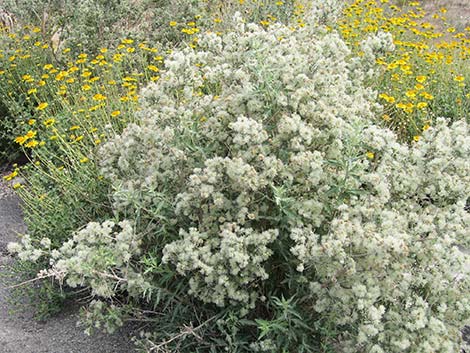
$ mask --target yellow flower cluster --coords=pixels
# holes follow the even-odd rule
[[[343,17],[338,24],[338,29],[352,48],[358,48],[367,35],[382,31],[392,34],[396,50],[376,59],[382,71],[380,80],[374,83],[379,93],[380,102],[384,105],[384,120],[403,137],[418,140],[421,133],[438,116],[447,116],[451,118],[461,117],[470,110],[470,105],[464,103],[470,96],[465,82],[470,73],[468,62],[470,55],[470,27],[459,32],[445,17],[446,9],[442,8],[436,13],[427,13],[418,1],[409,2],[402,8],[388,0],[355,0],[344,10]]]
[[[12,105],[16,104],[16,98],[21,95],[25,97],[29,108],[30,116],[20,123],[20,130],[14,139],[21,147],[35,149],[35,158],[41,158],[40,146],[54,151],[54,157],[59,160],[62,154],[75,154],[62,157],[66,160],[75,160],[83,164],[90,160],[93,147],[101,143],[106,137],[106,128],[111,127],[116,131],[125,126],[132,115],[138,108],[138,91],[140,86],[150,81],[156,81],[164,59],[157,48],[151,47],[145,43],[135,43],[133,39],[124,38],[115,49],[102,48],[98,55],[92,56],[84,52],[74,56],[68,47],[60,52],[61,60],[66,65],[60,65],[50,62],[37,62],[51,56],[49,46],[40,40],[37,28],[25,27],[22,34],[16,33],[4,33],[2,39],[6,44],[0,50],[0,89],[7,93]]]

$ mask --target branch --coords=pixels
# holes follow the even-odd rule
[[[198,326],[194,328],[192,326],[188,326],[184,325],[184,329],[178,334],[165,341],[161,342],[157,344],[152,343],[153,346],[150,348],[149,352],[155,351],[156,349],[156,352],[162,352],[165,347],[166,346],[170,343],[174,341],[179,339],[184,338],[189,335],[191,335],[197,338],[198,340],[202,340],[202,337],[195,332],[199,330],[203,327],[216,318],[216,316],[213,316],[213,317],[207,320]]]
[[[58,278],[64,274],[63,272],[42,271],[38,273],[38,274],[35,278],[25,281],[15,285],[5,287],[8,289],[12,289],[20,287],[46,278],[56,277]]]

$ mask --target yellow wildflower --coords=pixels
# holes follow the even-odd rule
[[[55,122],[55,119],[51,118],[47,119],[45,122],[44,120],[44,124],[47,128],[48,127],[52,126]]]
[[[416,81],[420,83],[424,83],[426,81],[427,77],[422,75],[416,77]]]
[[[379,93],[379,98],[380,98],[391,104],[393,104],[395,102],[395,98],[386,94],[387,93],[381,93],[380,95]]]
[[[25,144],[23,143],[28,139],[24,136],[19,136],[17,137],[16,137],[14,141],[19,144],[21,145]]]
[[[425,99],[429,100],[433,100],[434,98],[435,97],[431,94],[427,92],[422,92],[420,95]]]
[[[48,107],[48,103],[46,102],[42,102],[44,103],[40,103],[36,109],[39,110],[43,110],[47,108]]]
[[[25,146],[25,147],[32,148],[36,147],[39,143],[37,140],[32,140],[28,142]]]
[[[418,83],[419,84],[416,84],[414,88],[417,90],[423,90],[424,88],[424,86],[423,85]]]
[[[15,178],[18,174],[18,172],[16,168],[13,172],[3,177],[4,180],[9,181],[10,181]]]
[[[106,98],[107,97],[103,95],[99,93],[98,93],[93,96],[93,100],[100,101],[108,99]]]
[[[414,90],[407,90],[409,91],[405,92],[405,95],[410,98],[415,98],[416,96],[416,91]]]

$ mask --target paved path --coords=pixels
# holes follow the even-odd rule
[[[8,266],[13,260],[6,251],[6,246],[8,242],[15,240],[16,234],[25,230],[17,198],[11,195],[2,194],[0,189],[0,352],[5,353],[130,353],[135,352],[127,332],[120,332],[112,336],[101,334],[89,337],[83,333],[83,329],[76,326],[77,320],[77,308],[69,308],[56,317],[50,319],[43,323],[38,322],[33,319],[31,314],[19,312],[13,314],[9,312],[11,308],[8,301],[9,291],[2,279],[1,272],[8,270]]]

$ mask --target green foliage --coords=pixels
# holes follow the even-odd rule
[[[361,41],[362,56],[356,57],[337,33],[324,25],[337,19],[340,7],[336,1],[311,3],[311,17],[292,28],[292,17],[300,8],[291,2],[250,9],[245,19],[240,13],[228,18],[241,2],[229,2],[215,11],[214,3],[207,7],[218,16],[208,31],[195,38],[200,23],[186,24],[200,7],[188,2],[188,16],[166,25],[161,35],[174,43],[188,34],[187,45],[176,47],[150,66],[147,56],[137,62],[148,68],[129,77],[116,70],[124,54],[136,52],[132,39],[126,39],[107,57],[88,61],[85,53],[75,59],[83,68],[58,67],[54,80],[73,77],[80,83],[65,90],[72,94],[54,96],[54,84],[48,94],[28,99],[28,77],[15,65],[8,74],[22,88],[12,101],[35,112],[40,125],[36,131],[27,131],[31,125],[24,118],[19,143],[41,138],[45,145],[31,148],[35,162],[23,171],[28,180],[18,191],[25,203],[29,233],[8,248],[23,260],[43,268],[38,278],[52,278],[69,287],[87,291],[89,301],[82,311],[89,332],[96,328],[112,332],[129,319],[152,321],[152,330],[140,338],[141,349],[165,352],[286,352],[453,353],[459,349],[460,330],[470,315],[469,278],[459,277],[470,257],[458,248],[469,247],[468,230],[470,215],[464,210],[470,190],[470,126],[455,117],[454,124],[439,118],[412,144],[401,143],[394,132],[374,124],[381,109],[367,83],[377,78],[376,59],[393,49],[391,35],[380,33]],[[92,86],[89,77],[98,72],[108,80],[119,74],[123,89],[101,86]],[[139,107],[130,104],[138,87],[130,83],[142,76],[151,81],[140,93]],[[279,10],[282,23],[264,20],[265,11]],[[89,1],[81,5],[97,4],[101,12],[118,3]],[[94,19],[89,26],[106,25],[107,16]],[[113,63],[112,70],[99,71],[102,60]],[[55,70],[41,62],[37,72]],[[136,68],[128,56],[122,68]],[[46,123],[50,111],[55,120],[51,126]],[[126,118],[114,119],[127,109]],[[82,9],[77,16],[92,16]],[[155,53],[144,44],[140,49]],[[168,9],[175,4],[157,4]]]
[[[468,278],[455,279],[469,257],[455,246],[470,246],[465,236],[470,215],[463,210],[470,190],[470,149],[469,126],[461,120],[450,126],[441,119],[411,146],[400,143],[392,132],[372,124],[379,107],[374,102],[375,94],[363,84],[374,73],[369,70],[376,54],[390,47],[389,38],[380,35],[364,44],[368,55],[356,59],[337,33],[326,31],[314,16],[306,27],[293,31],[282,23],[265,28],[239,20],[233,31],[224,35],[202,34],[197,47],[174,50],[166,59],[161,78],[141,91],[141,108],[134,121],[100,148],[96,161],[109,187],[110,220],[90,223],[59,244],[35,236],[25,236],[20,244],[11,244],[9,250],[33,261],[49,258],[51,265],[41,274],[56,278],[72,287],[88,287],[95,299],[85,311],[87,323],[112,330],[130,316],[155,318],[155,332],[143,338],[142,345],[152,350],[191,352],[271,352],[280,348],[283,352],[428,352],[432,349],[450,353],[458,350],[460,330],[470,312]]]
[[[20,150],[18,146],[14,143],[12,136],[12,132],[15,126],[12,122],[12,119],[8,115],[7,109],[0,103],[0,164],[8,163],[14,161],[18,158],[20,154]]]
[[[3,266],[0,275],[0,281],[5,285],[9,286],[10,295],[7,297],[7,301],[10,305],[10,311],[31,314],[38,320],[45,320],[63,310],[65,300],[72,297],[71,293],[63,291],[55,282],[49,281],[38,281],[36,278],[38,271],[44,267],[45,263],[37,263],[19,260],[13,263]]]
[[[17,192],[24,202],[25,220],[29,234],[36,238],[42,238],[46,233],[56,246],[69,239],[72,232],[87,222],[108,218],[110,211],[107,205],[107,195],[108,183],[95,177],[97,173],[92,164],[83,165],[80,169],[70,166],[66,169],[58,170],[31,164],[23,168],[21,173],[28,179]]]

